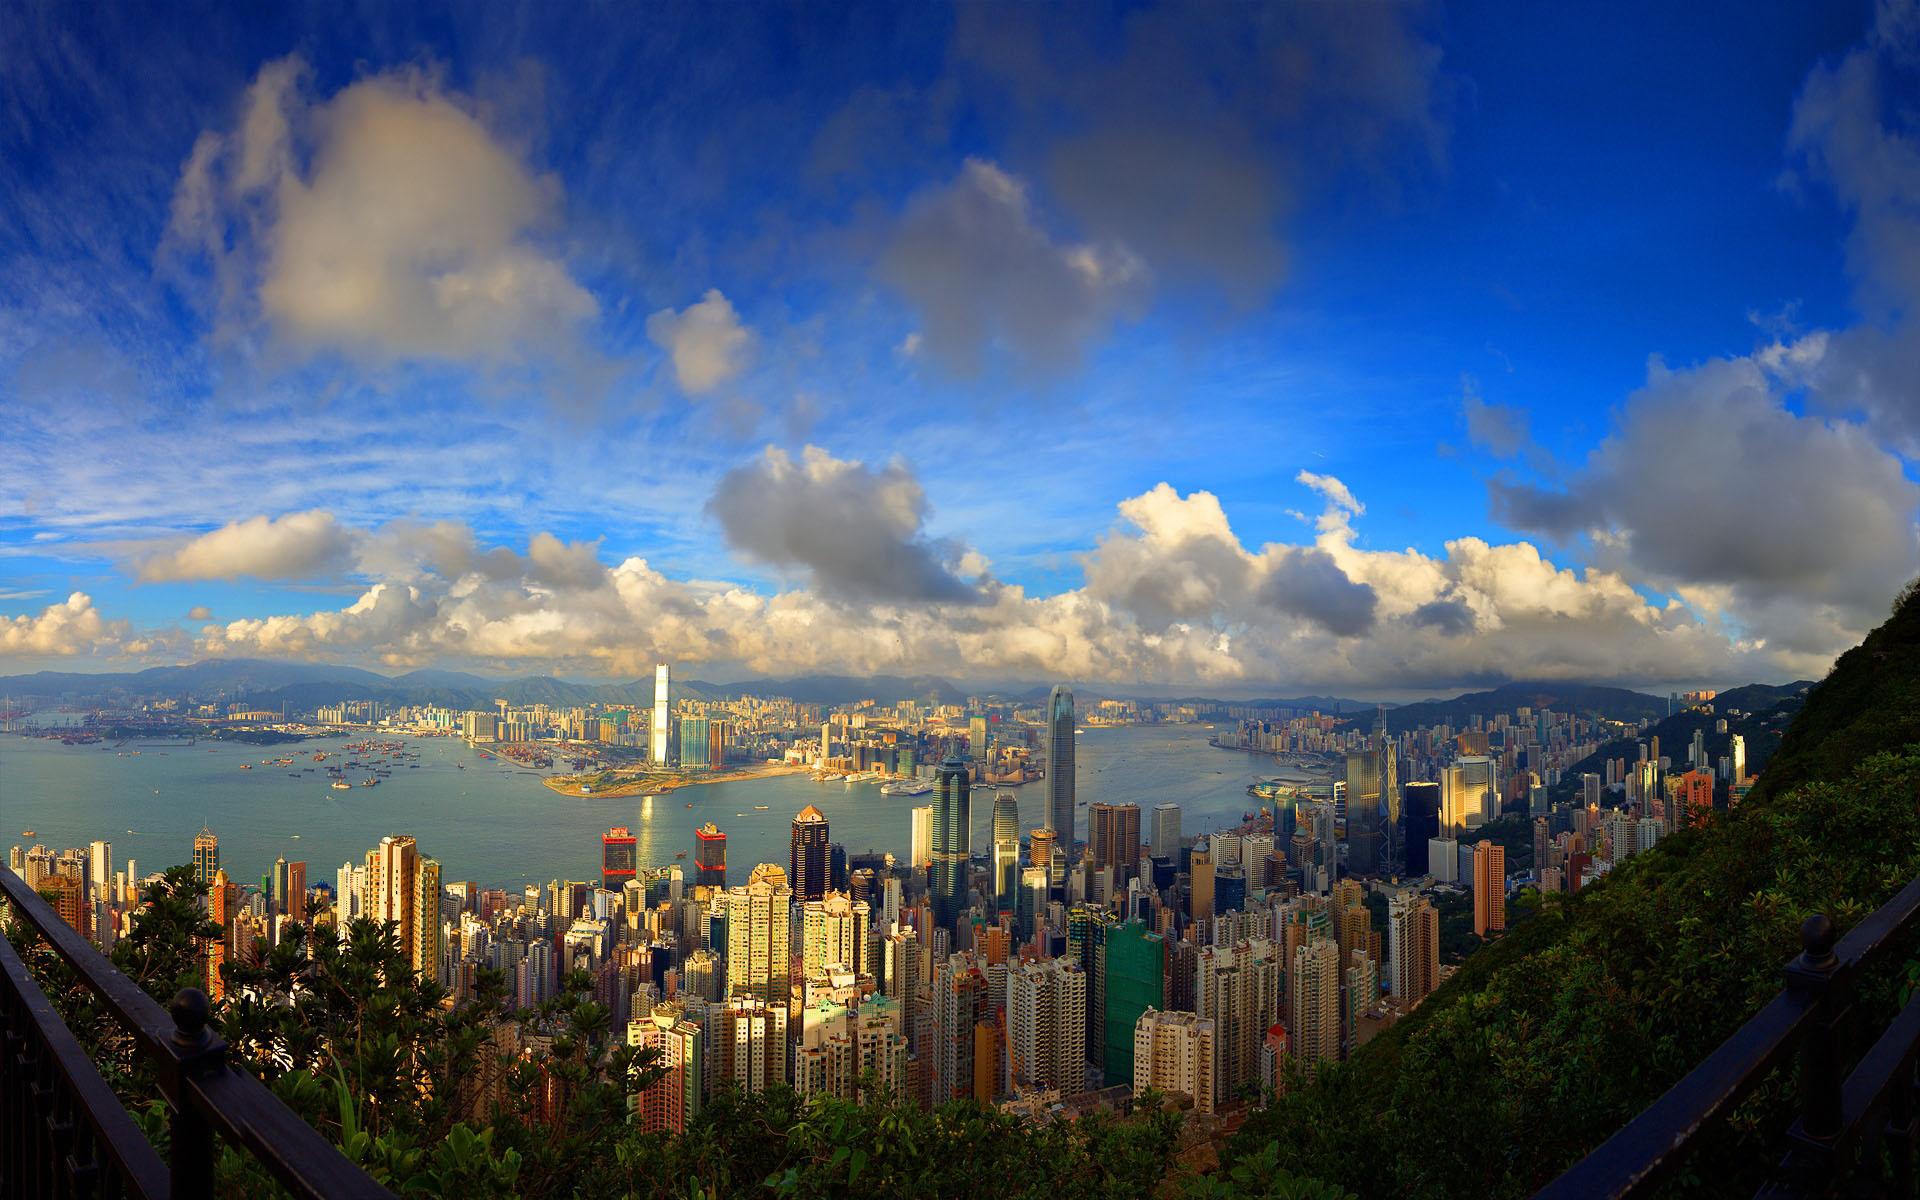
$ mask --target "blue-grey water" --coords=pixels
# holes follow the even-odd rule
[[[664,865],[692,847],[694,828],[711,820],[727,833],[730,875],[739,880],[757,862],[787,863],[790,819],[808,803],[827,815],[833,838],[855,853],[870,849],[907,856],[913,806],[931,803],[933,797],[888,797],[874,784],[816,783],[804,774],[694,786],[651,798],[572,798],[553,793],[533,773],[483,758],[456,738],[404,738],[419,755],[417,771],[399,765],[378,787],[334,791],[311,753],[337,750],[348,736],[266,748],[227,743],[64,746],[56,740],[0,735],[0,845],[38,841],[59,848],[111,841],[116,870],[134,856],[143,874],[189,860],[193,835],[205,823],[220,837],[222,866],[236,879],[258,879],[278,856],[308,862],[309,881],[329,880],[343,861],[359,861],[383,834],[410,834],[442,864],[443,878],[512,887],[557,878],[591,878],[599,868],[599,836],[611,825],[627,825],[638,837],[641,862]],[[1209,747],[1207,726],[1089,728],[1077,738],[1077,790],[1080,801],[1181,805],[1188,834],[1236,824],[1251,803],[1244,789],[1253,778],[1276,774],[1273,760]],[[1015,790],[1024,829],[1040,824],[1045,784],[1037,782]],[[993,791],[975,789],[975,849],[987,845]],[[262,765],[260,760],[293,756],[293,767]],[[1086,809],[1081,808],[1076,833],[1086,837]]]

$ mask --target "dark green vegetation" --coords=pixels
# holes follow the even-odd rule
[[[1743,806],[1702,828],[1670,837],[1593,888],[1569,898],[1550,898],[1538,914],[1471,959],[1416,1012],[1309,1087],[1296,1089],[1248,1123],[1230,1149],[1243,1157],[1277,1144],[1279,1164],[1371,1196],[1522,1196],[1549,1180],[1646,1106],[1775,994],[1805,916],[1824,911],[1846,930],[1920,873],[1920,599],[1910,590],[1890,621],[1841,659],[1800,710],[1761,783]],[[1709,1136],[1676,1191],[1750,1195],[1759,1177],[1778,1160],[1795,1093],[1791,1072],[1782,1072]],[[1915,972],[1910,957],[1863,980],[1857,1008],[1864,1021],[1886,1023]]]

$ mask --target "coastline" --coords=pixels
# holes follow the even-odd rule
[[[572,778],[550,776],[542,779],[543,786],[561,795],[587,799],[608,797],[612,798],[667,794],[685,786],[746,781],[807,773],[808,767],[784,764],[758,764],[699,776],[655,776],[619,783],[589,791],[582,791],[578,782]]]

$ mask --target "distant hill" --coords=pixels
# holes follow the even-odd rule
[[[1730,753],[1732,735],[1743,737],[1748,774],[1758,774],[1768,764],[1812,683],[1805,681],[1787,685],[1751,685],[1720,693],[1712,703],[1710,713],[1692,707],[1655,722],[1635,736],[1611,741],[1564,771],[1561,782],[1548,790],[1555,803],[1569,798],[1580,789],[1583,773],[1603,774],[1605,761],[1612,758],[1636,759],[1638,742],[1659,738],[1660,753],[1681,764],[1696,730],[1701,732],[1709,764],[1716,764],[1720,756]],[[1729,721],[1726,734],[1715,731],[1720,719]]]
[[[1467,693],[1451,699],[1427,700],[1387,709],[1388,730],[1395,733],[1443,723],[1461,727],[1473,716],[1490,717],[1522,707],[1539,708],[1628,722],[1665,717],[1668,699],[1620,688],[1564,682],[1514,682],[1486,691]]]

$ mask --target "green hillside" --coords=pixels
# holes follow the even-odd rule
[[[1247,1123],[1230,1148],[1230,1160],[1279,1146],[1279,1165],[1372,1196],[1522,1196],[1545,1183],[1644,1108],[1778,991],[1781,967],[1798,949],[1798,924],[1813,912],[1826,912],[1845,930],[1920,873],[1920,598],[1909,588],[1889,621],[1842,659],[1808,697],[1748,802],[1706,827],[1673,836],[1573,898],[1554,897],[1507,937],[1474,957],[1407,1019],[1311,1084],[1297,1087]],[[1777,1158],[1794,1091],[1789,1071],[1710,1135],[1677,1189],[1704,1194],[1746,1194]],[[1867,1018],[1890,1019],[1908,963],[1863,980],[1858,1005]]]

